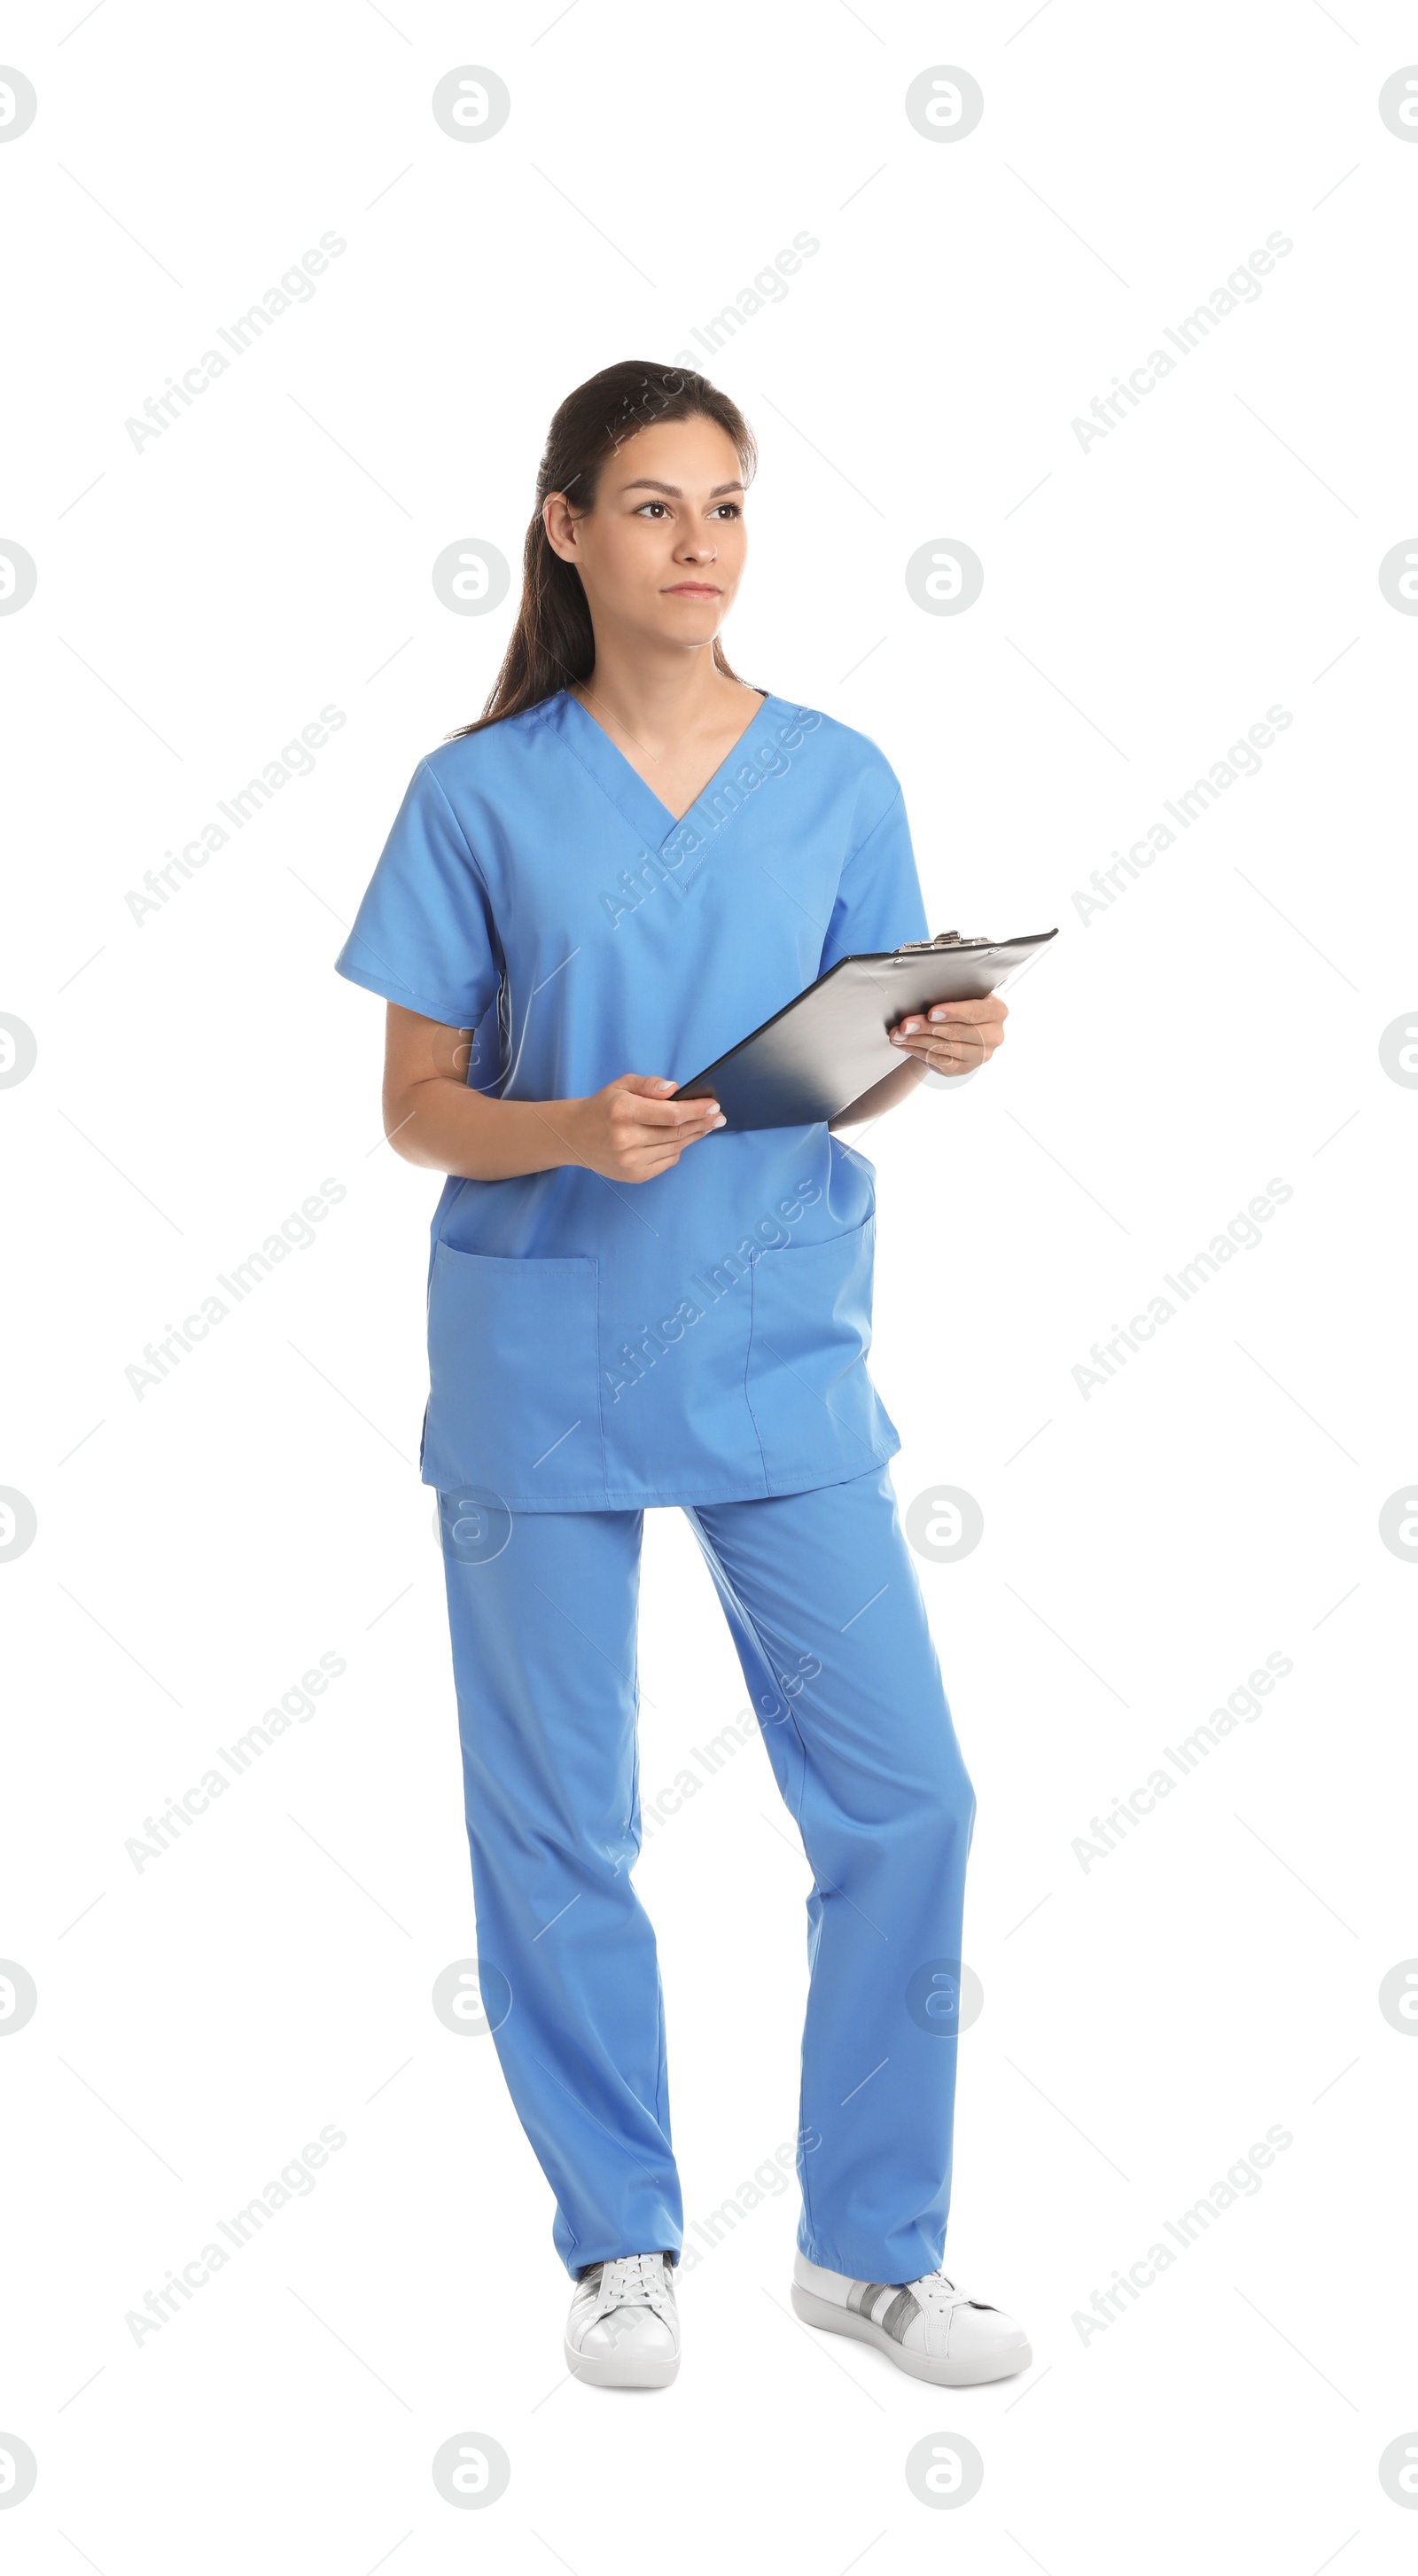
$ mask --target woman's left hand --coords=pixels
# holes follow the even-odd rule
[[[927,1014],[908,1016],[888,1032],[891,1043],[904,1053],[915,1055],[929,1071],[947,1075],[964,1075],[986,1062],[1003,1042],[1008,1006],[995,994],[983,998],[952,1001],[933,1007]]]

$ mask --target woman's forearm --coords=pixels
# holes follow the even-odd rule
[[[874,1119],[909,1096],[923,1078],[928,1068],[924,1063],[912,1060],[899,1065],[828,1122],[833,1133],[847,1126],[860,1124]]]
[[[455,1177],[491,1181],[550,1170],[583,1159],[577,1141],[583,1103],[575,1099],[541,1102],[490,1099],[453,1078],[436,1076],[384,1092],[385,1136],[396,1152],[411,1163]]]

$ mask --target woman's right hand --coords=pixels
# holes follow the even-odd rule
[[[570,1166],[589,1168],[610,1181],[643,1182],[673,1167],[684,1148],[725,1123],[716,1100],[672,1101],[672,1080],[627,1074],[592,1096],[535,1101],[488,1096],[468,1084],[470,1031],[445,1025],[391,1003],[387,1015],[384,1123],[387,1140],[403,1160],[456,1177],[493,1183]]]
[[[676,1087],[669,1079],[626,1074],[592,1095],[567,1104],[571,1115],[565,1138],[573,1148],[573,1158],[609,1180],[642,1183],[675,1166],[686,1147],[727,1123],[714,1098],[679,1102],[671,1097]]]

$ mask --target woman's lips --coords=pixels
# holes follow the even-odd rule
[[[677,585],[667,586],[667,595],[684,595],[698,597],[716,597],[721,595],[719,586],[699,583],[682,583]]]

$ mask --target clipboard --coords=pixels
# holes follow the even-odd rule
[[[906,1059],[885,1033],[903,1018],[945,1001],[986,996],[1058,935],[1055,929],[1000,942],[947,933],[888,952],[859,953],[842,959],[769,1019],[676,1091],[675,1100],[717,1097],[728,1129],[771,1128],[829,1121]]]

